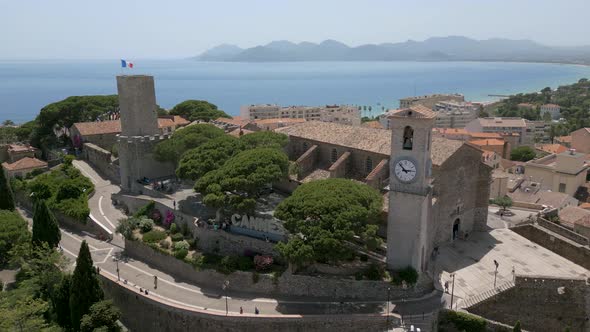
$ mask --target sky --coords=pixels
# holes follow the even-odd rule
[[[460,35],[478,39],[496,38],[529,39],[548,45],[590,45],[587,23],[590,10],[590,0],[308,0],[140,0],[109,0],[91,1],[69,0],[0,0],[0,59],[47,59],[176,58],[191,57],[221,43],[235,44],[241,47],[250,47],[278,40],[321,42],[327,39],[334,39],[353,46],[369,43],[400,42],[410,39],[421,40],[437,36]]]

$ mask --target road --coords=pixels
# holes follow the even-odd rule
[[[65,256],[71,259],[73,268],[82,240],[87,240],[94,263],[104,272],[116,277],[118,268],[120,280],[136,287],[149,290],[149,296],[161,298],[174,303],[198,309],[221,313],[225,313],[226,303],[225,293],[222,289],[222,279],[218,289],[208,289],[176,280],[173,276],[152,268],[144,263],[123,256],[124,242],[121,236],[116,234],[111,242],[101,241],[86,233],[76,233],[62,229],[62,239],[60,244]],[[240,307],[247,313],[253,313],[256,306],[264,315],[307,314],[353,313],[366,313],[385,312],[387,307],[385,301],[332,302],[322,300],[315,300],[311,297],[305,299],[284,297],[278,298],[265,298],[248,294],[242,290],[232,289],[230,284],[227,294],[227,302],[230,314],[239,314]],[[89,200],[89,206],[93,217],[114,232],[119,220],[125,215],[111,204],[111,194],[119,192],[119,187],[102,178],[93,168],[83,161],[75,160],[74,165],[95,184],[95,194]],[[404,314],[430,312],[441,306],[441,293],[436,291],[418,300],[393,299],[390,304],[390,310]],[[30,213],[22,210],[22,214],[32,222]],[[158,277],[157,289],[154,286],[154,276]]]

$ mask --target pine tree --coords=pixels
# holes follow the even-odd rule
[[[89,248],[87,243],[84,240],[81,245],[71,283],[69,304],[72,327],[74,331],[79,331],[82,317],[89,312],[90,307],[95,303],[102,300],[104,295],[100,287],[96,269],[94,267]]]
[[[61,234],[55,217],[44,199],[36,201],[34,206],[32,239],[33,243],[39,245],[43,242],[46,242],[50,247],[55,248],[59,243],[61,239]]]
[[[70,292],[72,276],[69,274],[65,274],[62,279],[54,293],[52,295],[52,302],[53,310],[56,315],[55,321],[62,327],[66,330],[69,330],[71,323],[69,302],[70,296]]]
[[[6,210],[13,211],[15,208],[14,197],[9,183],[6,178],[4,171],[0,168],[0,210]]]

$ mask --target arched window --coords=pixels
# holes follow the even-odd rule
[[[307,142],[303,142],[303,148],[304,152],[308,150],[308,143]]]
[[[373,166],[371,157],[369,157],[371,156],[367,157],[366,162],[366,172],[369,173],[373,170]]]
[[[403,141],[403,149],[406,150],[412,150],[413,146],[413,136],[414,132],[412,128],[410,126],[406,126],[404,130]]]
[[[332,162],[336,162],[338,158],[338,153],[336,149],[334,147],[331,152],[331,160]]]

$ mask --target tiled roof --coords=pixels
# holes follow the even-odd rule
[[[507,194],[515,201],[531,203],[539,205],[544,205],[551,206],[555,208],[560,208],[565,205],[568,201],[574,200],[572,197],[564,193],[548,191],[528,192],[519,189],[515,191]]]
[[[561,223],[563,223],[572,228],[576,224],[584,224],[590,222],[590,211],[584,209],[579,207],[567,206],[559,211],[559,219]]]
[[[556,141],[557,140],[564,143],[571,143],[572,141],[572,136],[558,136],[560,137],[556,137]]]
[[[558,154],[563,152],[568,151],[568,148],[562,145],[558,144],[545,144],[543,145],[539,145],[535,147],[536,149],[549,153]]]
[[[544,107],[548,108],[546,107],[553,108],[560,108],[560,106],[555,104],[546,104],[544,105],[540,106],[542,107]]]
[[[78,130],[82,136],[96,135],[101,134],[116,134],[121,132],[121,120],[107,120],[109,121],[89,122],[75,123],[74,125]],[[166,117],[158,118],[158,127],[161,128],[179,126],[185,125],[190,122],[179,116],[174,116],[174,120]]]
[[[468,142],[477,146],[502,146],[506,143],[504,141],[496,139],[484,139],[480,140],[473,140]]]
[[[39,159],[29,157],[25,157],[15,162],[10,164],[6,162],[2,163],[2,166],[6,169],[11,171],[18,170],[23,170],[33,168],[47,167],[47,162],[39,160]]]
[[[482,139],[491,138],[500,139],[503,137],[498,133],[493,133],[475,132],[468,132],[472,139]]]
[[[236,128],[236,129],[226,134],[239,138],[241,136],[255,132],[247,129],[240,128]],[[241,131],[241,135],[240,133]]]
[[[480,118],[476,119],[482,127],[526,127],[526,121],[522,118],[493,118],[487,117],[489,118]]]
[[[39,149],[37,149],[29,145],[15,144],[9,144],[8,147],[8,152],[35,152]]]
[[[221,117],[216,119],[215,122],[223,123],[238,126],[243,126],[249,123],[251,121],[247,120],[246,120],[239,116],[236,116],[232,118],[227,118]]]
[[[254,123],[257,124],[265,124],[284,123],[299,123],[307,121],[305,120],[307,119],[299,118],[274,118],[270,119],[265,119],[255,120]]]
[[[336,145],[387,155],[391,154],[391,131],[387,130],[370,128],[361,126],[353,126],[333,123],[314,121],[307,121],[307,122],[286,127],[275,129],[276,132],[283,133],[287,135],[311,140]],[[433,137],[432,142],[431,157],[433,165],[441,165],[464,144],[463,142],[439,137]]]
[[[379,121],[369,121],[362,124],[362,126],[363,126],[376,129],[384,129],[384,128]]]
[[[422,105],[416,105],[408,108],[395,110],[389,113],[391,117],[404,117],[427,118],[435,118],[437,113],[431,110],[431,109],[426,107]]]
[[[470,133],[463,128],[433,128],[433,132],[437,132],[442,135],[469,135]]]
[[[586,202],[581,204],[580,203],[579,207],[584,209],[588,209],[586,210],[590,209],[590,203]]]

